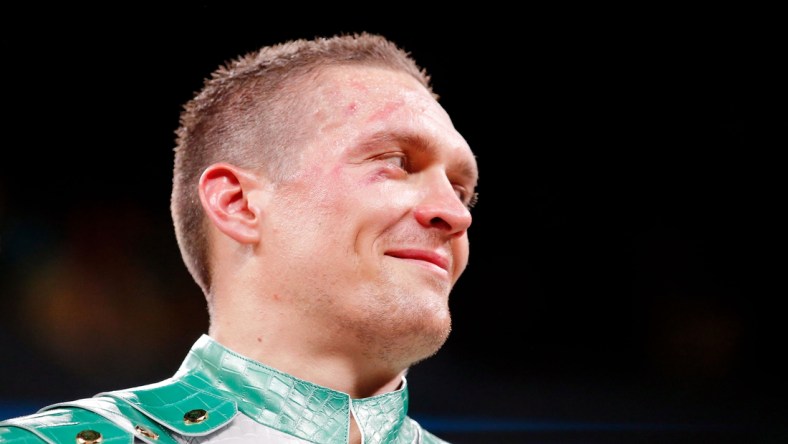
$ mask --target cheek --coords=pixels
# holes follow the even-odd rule
[[[373,211],[384,211],[393,207],[403,206],[407,201],[413,197],[413,192],[406,187],[403,178],[393,177],[398,173],[386,168],[379,168],[360,177],[349,174],[341,168],[336,168],[330,174],[331,180],[323,186],[328,189],[326,195],[332,195],[331,200],[327,199],[324,204],[332,206],[350,214]]]
[[[331,243],[335,249],[340,243],[366,241],[377,236],[404,217],[414,200],[418,198],[417,192],[404,181],[391,178],[386,169],[370,172],[362,176],[339,166],[321,174],[317,173],[309,177],[309,186],[298,190],[286,204],[293,213],[292,222],[302,225],[298,230],[306,238],[317,243],[312,248],[324,249],[323,245]]]

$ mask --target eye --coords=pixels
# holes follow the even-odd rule
[[[478,192],[469,193],[464,187],[460,186],[455,186],[455,191],[458,197],[465,205],[469,209],[473,208],[476,204],[478,200]]]
[[[402,153],[393,153],[378,157],[379,159],[394,167],[404,170],[408,170],[408,164],[406,156]]]
[[[466,205],[469,209],[473,208],[477,203],[479,198],[479,193],[477,192],[473,192],[470,197]]]

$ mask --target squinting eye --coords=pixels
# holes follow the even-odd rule
[[[458,198],[465,204],[467,208],[471,209],[477,203],[478,199],[478,192],[474,192],[469,195],[464,189],[465,188],[458,187],[454,188]]]
[[[462,202],[470,209],[475,205],[477,200],[479,200],[479,193],[474,193],[468,194],[465,190],[465,188],[459,187],[455,187],[453,192],[457,193],[457,198]]]
[[[382,159],[386,162],[392,165],[401,169],[406,169],[406,161],[405,156],[401,155],[395,155]]]
[[[478,202],[479,194],[478,192],[473,192],[467,204],[466,205],[469,209],[473,208],[477,203]]]

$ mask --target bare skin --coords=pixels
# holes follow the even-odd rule
[[[448,295],[467,265],[469,249],[467,231],[472,219],[467,206],[477,182],[475,158],[464,138],[455,130],[448,115],[423,86],[406,74],[370,67],[346,66],[325,69],[311,91],[315,113],[304,117],[305,126],[313,135],[304,146],[298,172],[284,183],[274,184],[261,174],[226,164],[211,165],[200,180],[200,198],[211,223],[213,276],[211,337],[242,354],[292,375],[361,398],[397,390],[408,367],[438,351],[452,330]],[[362,442],[357,425],[351,420],[351,443]]]

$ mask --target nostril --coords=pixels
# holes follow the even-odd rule
[[[433,226],[438,227],[444,229],[449,229],[452,227],[451,226],[448,222],[443,219],[439,217],[435,217],[430,220],[430,224]]]

